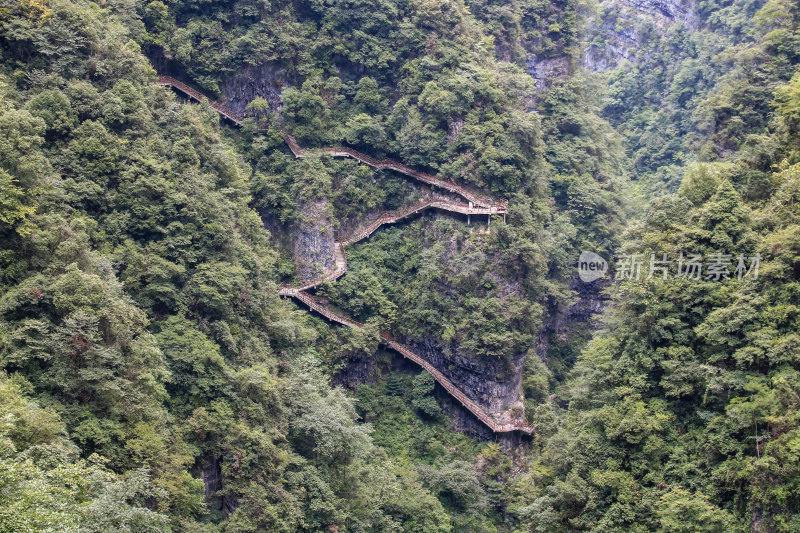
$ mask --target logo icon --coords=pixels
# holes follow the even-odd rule
[[[584,282],[589,283],[604,277],[608,269],[608,264],[604,258],[594,252],[584,251],[580,254],[577,267],[580,279]]]

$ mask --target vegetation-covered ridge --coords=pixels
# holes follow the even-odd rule
[[[459,195],[480,208],[474,212],[465,210],[460,206],[451,210],[465,214],[505,214],[507,210],[508,200],[497,201],[477,195],[463,186],[449,181],[440,179],[428,173],[417,170],[388,158],[379,160],[349,147],[336,146],[317,150],[331,155],[335,157],[350,157],[371,167],[379,170],[388,169],[393,170],[434,186]],[[198,102],[206,102],[217,112],[237,125],[242,125],[244,117],[236,113],[224,104],[211,99],[184,83],[172,77],[163,75],[158,77],[158,85],[173,87]],[[284,140],[294,155],[299,159],[310,151],[302,149],[294,137],[288,133],[284,133]],[[474,209],[472,204],[467,209]]]
[[[354,339],[348,328],[332,328],[279,299],[277,254],[261,219],[251,204],[251,170],[231,135],[205,106],[186,105],[152,82],[157,77],[126,27],[107,7],[80,0],[45,2],[0,1],[0,466],[0,532],[175,531],[242,533],[257,531],[394,531],[409,529],[447,533],[465,505],[442,503],[432,486],[445,486],[423,465],[441,462],[470,480],[468,501],[482,507],[475,468],[464,460],[481,451],[475,443],[448,430],[443,421],[425,424],[410,400],[436,405],[426,382],[402,388],[392,409],[378,411],[421,430],[407,442],[428,442],[408,460],[390,454],[386,431],[377,437],[350,393],[332,385],[323,365],[332,339]]]
[[[796,533],[800,528],[800,4],[793,0],[104,0],[0,0],[0,533],[131,531],[219,533]],[[509,200],[507,222],[484,232],[428,210],[347,247],[347,275],[315,289],[326,308],[364,325],[343,328],[280,297],[279,282],[329,274],[346,236],[372,230],[367,222],[427,199],[428,185],[320,147],[343,146]],[[605,257],[729,253],[762,256],[758,279],[619,281],[603,293],[575,279],[575,260],[583,249]],[[522,395],[533,435],[493,434],[436,385],[434,377],[384,345],[378,331],[390,331],[492,412],[503,412]],[[153,66],[193,83],[241,117],[243,128],[222,127],[217,110],[187,103],[157,85]],[[298,159],[286,148],[286,130],[306,149]]]
[[[336,147],[322,149],[334,156],[348,156],[376,168],[390,168],[461,195],[470,200],[469,205],[433,198],[424,199],[401,210],[381,215],[345,241],[336,242],[334,269],[315,279],[302,281],[297,287],[287,284],[280,285],[279,294],[296,298],[330,320],[351,327],[363,328],[363,324],[336,313],[322,305],[305,291],[326,282],[335,280],[347,272],[347,264],[344,244],[351,244],[368,237],[382,225],[392,223],[417,213],[426,208],[434,208],[469,215],[481,215],[506,214],[507,201],[478,200],[474,195],[457,185],[414,170],[391,160],[377,161],[366,155],[351,149]],[[388,332],[378,331],[382,342],[429,372],[439,384],[463,406],[496,433],[519,431],[530,434],[534,431],[534,426],[520,421],[498,421],[487,413],[485,409],[466,395],[430,363],[407,347],[393,340]],[[185,84],[169,76],[159,76],[158,84],[174,87],[199,102],[208,102],[214,110],[239,125],[243,119],[221,104],[212,100]],[[285,134],[286,143],[297,158],[303,157],[303,150],[291,135]],[[473,206],[474,201],[481,202],[477,207]]]

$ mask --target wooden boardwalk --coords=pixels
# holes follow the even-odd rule
[[[337,279],[347,272],[345,246],[367,238],[384,224],[391,224],[429,208],[433,208],[468,215],[506,215],[508,201],[495,201],[484,197],[462,186],[415,169],[389,159],[378,160],[348,147],[329,147],[318,149],[335,157],[350,157],[377,169],[390,169],[460,196],[468,203],[460,203],[429,197],[403,208],[385,213],[355,231],[352,236],[342,241],[337,241],[334,248],[335,268],[318,278],[302,281],[295,286],[284,284],[279,287],[279,295],[294,298],[306,305],[313,311],[332,321],[349,327],[360,328],[363,324],[334,312],[320,303],[306,291],[323,283]],[[417,364],[432,375],[437,382],[455,399],[495,433],[504,433],[518,431],[532,435],[534,426],[520,422],[499,422],[489,415],[485,409],[465,394],[429,362],[406,346],[393,340],[388,333],[380,331],[381,342]],[[243,118],[222,104],[212,100],[180,81],[168,76],[159,76],[157,84],[171,87],[199,102],[205,102],[221,115],[238,125],[242,123]],[[291,152],[299,159],[309,152],[301,148],[293,136],[285,132],[284,139]]]
[[[285,133],[284,137],[287,145],[294,155],[299,158],[310,152],[321,151],[336,157],[350,157],[376,169],[390,169],[431,185],[461,196],[476,206],[491,209],[491,214],[505,214],[507,207],[507,201],[494,201],[451,181],[439,179],[432,175],[407,166],[391,159],[378,160],[368,155],[348,147],[329,147],[320,149],[308,150],[302,149],[292,135]],[[158,76],[158,85],[173,87],[198,102],[205,102],[223,116],[238,125],[242,123],[243,117],[237,114],[222,104],[208,98],[201,93],[176,79],[168,76]]]
[[[382,343],[417,364],[432,375],[436,381],[455,399],[495,433],[503,433],[519,431],[532,435],[534,429],[533,425],[521,423],[504,423],[498,422],[486,412],[484,408],[468,397],[453,383],[429,362],[406,346],[393,340],[387,332],[380,331],[379,333]],[[295,298],[309,307],[309,309],[321,315],[329,320],[349,327],[360,328],[365,325],[335,312],[320,303],[311,295],[304,291],[294,287],[284,285],[278,290],[281,295]]]

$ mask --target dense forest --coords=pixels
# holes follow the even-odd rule
[[[0,0],[0,532],[313,532],[800,532],[800,5],[790,0],[188,0]],[[334,267],[333,244],[373,218],[424,199],[454,196],[389,170],[330,155],[329,146],[347,146],[377,159],[390,158],[508,204],[507,214],[488,218],[428,209],[347,247],[348,273],[313,289],[315,298],[364,326],[344,328],[279,295],[279,287],[322,275]],[[460,406],[429,374],[386,347],[377,331],[390,331],[494,415],[517,417],[536,428],[532,435],[494,433]],[[724,275],[647,276],[649,260],[690,256],[731,258]],[[246,118],[237,126],[209,106],[156,83],[158,75],[171,75]],[[606,278],[584,284],[576,268],[581,251],[594,251],[611,264]],[[296,158],[283,136],[289,131],[307,151]],[[642,277],[624,274],[633,257],[642,257]],[[737,275],[737,256],[749,259],[747,275]]]

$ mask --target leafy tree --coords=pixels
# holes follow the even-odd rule
[[[441,410],[432,394],[435,386],[435,381],[432,375],[427,372],[422,372],[415,377],[412,383],[412,405],[427,416],[432,417],[436,417],[441,415]]]
[[[111,529],[123,531],[173,531],[169,517],[146,508],[147,501],[159,494],[159,490],[152,485],[146,470],[142,469],[119,475],[106,468],[104,459],[94,454],[88,460],[79,458],[78,449],[66,436],[64,424],[56,413],[33,402],[23,393],[24,383],[2,374],[0,378],[0,417],[4,421],[0,431],[0,470],[3,489],[0,493],[0,531],[34,532],[48,529],[59,530],[92,531]]]

